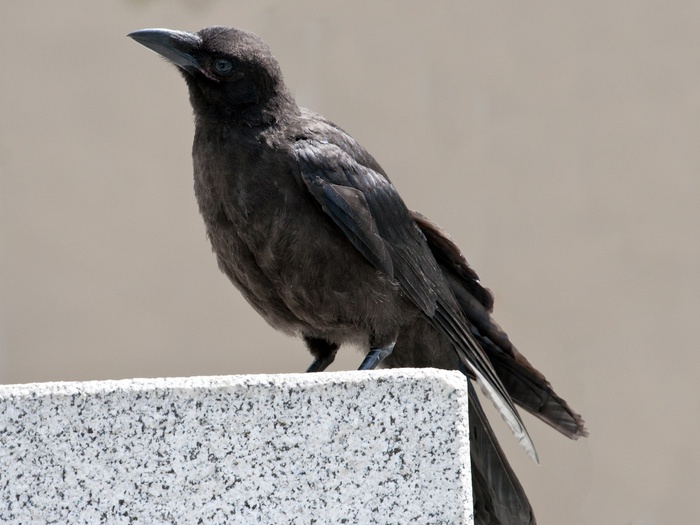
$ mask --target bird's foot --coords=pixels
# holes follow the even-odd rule
[[[306,373],[322,372],[334,361],[336,353],[331,353],[333,354],[328,354],[321,357],[316,358],[308,368],[307,367]]]
[[[308,336],[307,334],[304,339],[309,350],[315,358],[311,365],[306,370],[307,373],[314,372],[322,372],[331,364],[332,364],[338,351],[339,345],[323,338]]]
[[[392,353],[395,345],[395,341],[384,347],[376,348],[372,348],[363,361],[358,370],[372,370],[387,357]]]

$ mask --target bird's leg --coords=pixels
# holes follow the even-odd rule
[[[315,358],[311,365],[307,368],[306,373],[314,372],[322,372],[334,361],[335,357],[335,353],[330,354]]]
[[[396,341],[394,341],[383,347],[379,347],[371,348],[369,352],[357,370],[372,370],[387,357],[391,354],[394,348]]]
[[[310,352],[315,358],[311,365],[307,368],[306,372],[322,372],[333,362],[337,353],[339,346],[324,339],[307,336],[304,336],[305,343]]]

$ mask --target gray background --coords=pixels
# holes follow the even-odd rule
[[[700,364],[696,345],[700,335],[700,247],[697,241],[700,201],[700,4],[696,2],[310,2],[23,2],[1,3],[3,26],[0,96],[0,383],[37,381],[302,371],[310,360],[301,343],[267,328],[216,268],[193,197],[189,151],[193,129],[185,85],[171,66],[124,36],[132,30],[151,26],[193,30],[212,24],[237,25],[258,33],[271,45],[298,100],[344,127],[377,156],[408,203],[448,229],[497,298],[496,317],[519,347],[587,419],[592,436],[572,443],[527,416],[543,465],[532,465],[497,420],[496,427],[543,525],[601,523],[642,525],[697,522],[699,402],[694,383]],[[333,369],[352,369],[361,356],[346,348]]]

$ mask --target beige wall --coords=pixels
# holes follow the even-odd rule
[[[499,424],[498,429],[536,509],[541,525],[696,523],[699,461],[700,401],[695,385],[700,367],[700,242],[700,5],[696,2],[459,2],[228,2],[2,2],[3,31],[0,94],[0,383],[158,376],[302,371],[310,360],[301,343],[276,334],[255,315],[216,269],[193,198],[189,152],[193,125],[184,85],[172,67],[124,36],[133,29],[156,26],[195,30],[210,24],[237,25],[257,32],[272,46],[299,101],[341,124],[373,152],[408,202],[450,231],[497,298],[496,316],[523,352],[548,375],[560,392],[587,417],[592,436],[573,444],[528,417],[543,465],[531,465]],[[354,368],[361,357],[346,349],[335,368]]]

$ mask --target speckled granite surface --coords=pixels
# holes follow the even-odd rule
[[[0,524],[56,523],[65,524],[337,524],[471,523],[471,509],[466,382],[460,373],[434,370],[398,370],[390,371],[152,379],[73,383],[52,383],[0,386]]]

